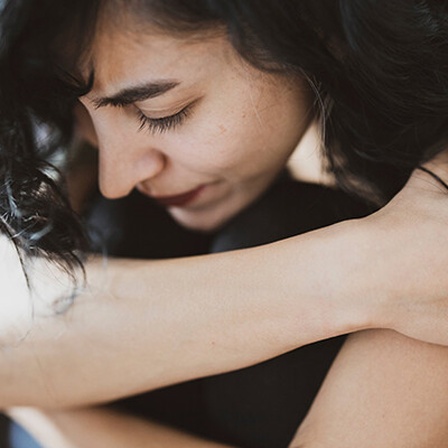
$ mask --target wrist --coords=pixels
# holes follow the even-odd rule
[[[392,305],[396,302],[398,296],[402,296],[393,265],[395,261],[394,257],[397,253],[394,241],[394,229],[381,221],[381,212],[377,213],[349,223],[347,239],[343,249],[345,256],[344,268],[346,289],[345,293],[349,302],[348,306],[355,310],[357,320],[358,330],[381,328],[391,328],[393,321]]]
[[[341,334],[377,327],[383,322],[384,304],[385,293],[380,290],[374,263],[371,256],[373,247],[376,243],[372,230],[365,218],[345,221],[334,226],[328,228],[328,241],[323,240],[322,254],[327,257],[327,269],[325,286],[327,295],[333,303],[332,313],[335,318],[336,331]]]
[[[288,290],[293,292],[290,316],[298,316],[299,325],[309,327],[302,333],[310,335],[310,340],[303,342],[307,343],[376,326],[379,319],[380,302],[369,293],[369,255],[370,237],[367,227],[362,224],[362,220],[350,220],[293,238],[290,243],[282,243],[289,254],[286,258],[292,284],[286,283]],[[297,338],[298,330],[295,326],[295,337]]]
[[[430,175],[420,170],[416,170],[402,190],[383,209],[360,221],[371,241],[367,255],[370,261],[367,265],[366,286],[368,301],[375,305],[371,327],[392,329],[407,335],[432,342],[439,342],[439,337],[436,330],[437,322],[443,322],[443,305],[446,294],[445,272],[447,259],[445,249],[447,238],[446,228],[448,221],[447,192],[443,186]],[[443,155],[436,165],[429,165],[441,178],[447,166],[443,162]],[[439,317],[434,315],[434,310],[442,311]]]

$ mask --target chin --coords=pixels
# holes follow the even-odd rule
[[[178,224],[190,230],[202,232],[212,232],[217,230],[237,214],[236,213],[220,215],[209,213],[196,213],[186,212],[183,210],[173,209],[168,212]]]

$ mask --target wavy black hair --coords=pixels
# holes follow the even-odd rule
[[[167,32],[188,34],[219,29],[225,31],[237,51],[249,62],[262,70],[303,75],[310,83],[315,93],[314,109],[323,129],[324,147],[328,167],[343,188],[378,204],[388,200],[404,183],[414,168],[442,149],[448,142],[448,1],[438,0],[107,0],[3,0],[0,14],[0,225],[27,254],[41,254],[71,265],[81,263],[78,255],[83,243],[82,227],[65,200],[63,177],[50,165],[56,154],[66,154],[70,145],[73,119],[72,112],[77,97],[89,91],[94,73],[85,79],[78,68],[94,36],[98,17],[106,10],[119,26],[121,11],[130,12],[144,26],[146,20]]]

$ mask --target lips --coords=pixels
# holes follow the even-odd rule
[[[184,193],[178,195],[153,197],[153,199],[163,206],[168,207],[172,207],[176,206],[179,207],[184,206],[194,201],[204,188],[204,186],[199,186],[199,187]]]

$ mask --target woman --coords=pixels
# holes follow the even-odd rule
[[[64,132],[77,97],[94,126],[81,126],[88,139],[99,147],[99,187],[111,199],[127,195],[134,187],[164,204],[179,223],[195,230],[219,228],[262,195],[278,176],[294,148],[316,116],[321,118],[331,169],[339,181],[378,202],[388,200],[405,183],[413,169],[441,150],[446,143],[445,42],[446,6],[439,2],[375,4],[368,2],[299,2],[284,3],[192,2],[106,2],[96,11],[91,2],[78,4],[19,2],[7,3],[3,19],[18,26],[4,29],[7,44],[2,49],[2,80],[3,134],[6,211],[4,227],[22,249],[75,264],[79,233],[67,231],[67,212],[51,181],[39,167],[28,124],[29,115]],[[104,279],[93,278],[103,269],[93,262],[85,267],[91,294],[80,295],[63,317],[41,318],[55,310],[51,290],[60,286],[53,278],[34,278],[33,264],[26,270],[33,285],[35,318],[31,330],[27,325],[27,300],[14,286],[17,304],[4,318],[3,340],[9,342],[30,331],[18,348],[4,355],[1,373],[11,375],[2,405],[68,406],[109,400],[184,380],[246,366],[312,341],[364,328],[392,328],[429,341],[446,342],[443,316],[420,315],[421,295],[436,302],[444,296],[443,255],[434,261],[434,248],[443,244],[445,194],[440,194],[438,177],[444,177],[443,153],[410,179],[403,191],[378,214],[264,248],[204,258],[158,262],[111,260]],[[390,333],[363,333],[350,340],[297,440],[312,444],[349,436],[333,432],[360,415],[361,397],[373,399],[378,380],[389,379],[388,363],[406,368],[407,376],[401,387],[414,389],[413,404],[434,403],[427,415],[435,447],[444,436],[444,398],[428,392],[444,387],[445,349],[410,342]],[[394,404],[394,431],[388,426],[372,435],[375,446],[417,440],[401,410],[411,408],[396,384],[380,381]],[[355,378],[363,393],[350,394],[350,405],[338,406],[348,378]],[[365,417],[376,427],[387,403],[378,402]],[[431,388],[421,375],[422,358],[432,361]],[[79,421],[85,416],[70,412],[53,415],[55,421]],[[359,446],[364,434],[354,430],[348,432],[352,446]],[[330,426],[327,415],[334,406],[344,410],[339,416]],[[371,362],[380,367],[374,380],[365,377]],[[356,281],[340,282],[356,271]],[[138,120],[150,133],[138,133]],[[366,345],[370,358],[358,357]],[[397,23],[389,24],[390,14],[397,14]],[[31,201],[20,191],[34,191]],[[210,284],[217,297],[210,303]],[[403,279],[411,273],[413,281],[405,285]],[[176,340],[165,337],[169,327]],[[420,266],[430,265],[430,277]],[[109,292],[125,300],[111,300]],[[423,422],[412,419],[413,429]],[[416,234],[425,247],[413,241]],[[18,315],[26,325],[16,325]],[[385,263],[371,263],[386,256]],[[147,340],[159,342],[147,348]]]

